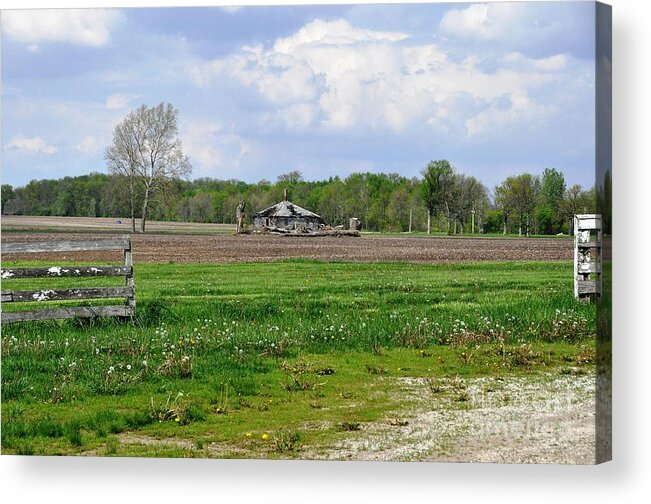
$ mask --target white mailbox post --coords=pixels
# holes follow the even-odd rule
[[[602,256],[602,236],[601,215],[595,214],[576,214],[574,218],[574,293],[577,300],[588,301],[592,298],[599,298],[601,294]]]

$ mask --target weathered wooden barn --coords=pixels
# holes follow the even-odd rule
[[[285,192],[285,199],[278,203],[253,214],[253,221],[254,227],[258,228],[267,227],[265,228],[297,229],[316,230],[325,224],[322,218],[316,214],[289,201]]]

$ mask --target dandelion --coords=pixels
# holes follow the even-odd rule
[[[252,433],[250,432],[246,432],[245,435],[245,437],[249,437],[248,438],[252,437]]]
[[[265,440],[269,438],[267,437],[269,437],[267,433],[263,433],[261,437],[261,438]]]
[[[180,418],[178,417],[176,417],[175,420],[175,422],[180,422]]]

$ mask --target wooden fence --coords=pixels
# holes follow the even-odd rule
[[[96,266],[65,266],[10,268],[2,268],[1,273],[2,280],[35,278],[84,277],[112,277],[121,276],[125,278],[125,287],[97,287],[89,288],[26,290],[1,290],[1,303],[22,302],[33,302],[40,303],[52,301],[125,298],[124,304],[111,306],[75,306],[19,311],[2,313],[1,318],[2,323],[9,323],[32,320],[61,319],[77,317],[117,316],[126,317],[134,315],[136,304],[131,243],[129,236],[116,239],[86,241],[69,241],[22,243],[1,243],[2,254],[91,251],[122,250],[124,255],[124,265]]]

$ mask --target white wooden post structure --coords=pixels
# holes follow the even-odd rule
[[[593,297],[597,298],[601,296],[602,262],[602,234],[601,215],[595,214],[576,214],[574,218],[574,294],[576,299],[588,301]]]

